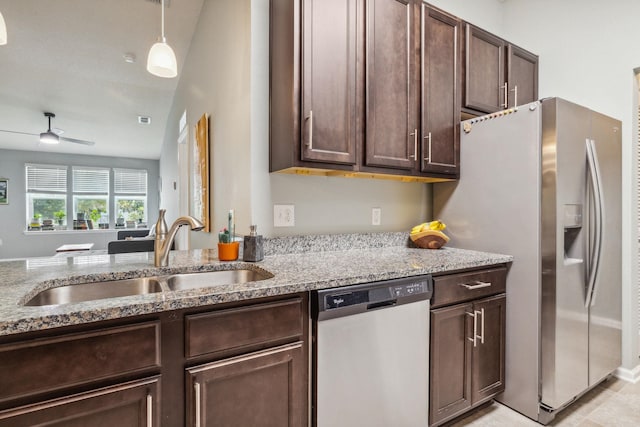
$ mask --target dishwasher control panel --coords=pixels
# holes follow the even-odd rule
[[[433,286],[431,276],[426,275],[364,284],[318,291],[314,293],[314,311],[318,319],[338,317],[352,314],[424,300],[431,299]]]

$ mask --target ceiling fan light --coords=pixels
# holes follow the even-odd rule
[[[58,135],[54,134],[53,132],[47,131],[48,132],[40,133],[40,142],[46,144],[56,144],[60,143]]]
[[[6,45],[7,43],[7,30],[5,21],[1,12],[0,13],[0,45]]]
[[[152,74],[160,77],[169,78],[177,77],[177,62],[175,54],[172,48],[168,45],[164,39],[154,44],[149,51],[147,62],[147,70]]]

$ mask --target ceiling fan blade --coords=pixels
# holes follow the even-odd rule
[[[57,128],[54,127],[49,130],[59,136],[63,134],[65,131],[61,129]]]
[[[27,135],[33,136],[37,136],[40,134],[24,132],[7,130],[0,129],[0,132],[4,132],[9,133]]]
[[[95,144],[95,142],[91,141],[82,140],[64,137],[60,137],[59,139],[63,141],[90,146],[96,145]]]

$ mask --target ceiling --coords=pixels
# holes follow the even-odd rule
[[[94,147],[64,142],[54,146],[40,144],[37,136],[0,132],[0,148],[107,156],[159,159],[167,120],[174,94],[204,0],[170,0],[165,11],[165,32],[167,41],[175,51],[178,62],[178,77],[170,80],[154,76],[146,72],[146,59],[149,49],[161,34],[161,9],[159,0],[0,0],[0,10],[7,24],[8,44],[0,47],[0,129],[38,134],[48,129],[44,111],[56,113],[51,126],[66,131],[60,136],[96,141]],[[151,125],[138,124],[138,115],[151,117]],[[126,53],[135,55],[135,63],[128,63],[123,59]]]

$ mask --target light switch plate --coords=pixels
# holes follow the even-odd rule
[[[274,205],[274,227],[291,227],[295,226],[295,209],[294,205]]]
[[[381,208],[372,208],[371,224],[375,226],[379,226],[381,223]]]

